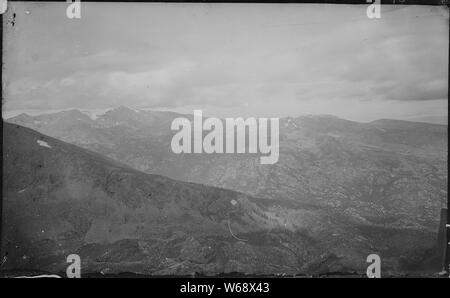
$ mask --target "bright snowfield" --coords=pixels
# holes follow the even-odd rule
[[[41,140],[37,140],[37,143],[41,146],[51,148],[51,146],[46,142]]]

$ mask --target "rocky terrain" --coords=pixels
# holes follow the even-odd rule
[[[334,239],[328,239],[331,233],[324,224],[317,225],[317,216],[330,216],[330,221],[336,223],[340,220],[312,207],[254,198],[232,191],[176,181],[160,176],[145,174],[94,153],[40,134],[32,130],[4,122],[3,227],[2,251],[7,253],[8,259],[1,269],[30,269],[54,272],[64,271],[66,256],[74,252],[81,256],[83,272],[99,272],[108,273],[131,272],[147,274],[191,274],[197,272],[208,274],[235,272],[262,274],[291,273],[328,270],[328,266],[335,266],[336,270],[343,266],[360,267],[352,258],[356,255],[343,251],[336,256],[333,252]],[[293,224],[286,225],[285,218],[287,214],[298,219]],[[349,234],[343,227],[345,220],[334,230]]]
[[[447,126],[394,120],[380,120],[369,123],[358,123],[331,116],[310,116],[280,119],[280,159],[275,165],[261,165],[258,154],[175,154],[171,151],[170,142],[175,132],[170,130],[172,120],[183,115],[167,112],[142,111],[121,107],[109,111],[94,120],[77,110],[32,117],[23,114],[7,120],[34,129],[40,132],[94,151],[147,173],[163,175],[174,179],[230,189],[258,197],[276,199],[287,199],[322,207],[327,206],[359,219],[362,224],[396,227],[416,227],[436,231],[442,202],[447,200]]]
[[[168,112],[138,111],[122,107],[110,111],[94,119],[76,110],[32,117],[22,114],[7,121],[32,128],[42,133],[96,152],[87,151],[21,127],[4,124],[4,195],[6,206],[4,216],[8,220],[6,237],[13,237],[2,244],[17,252],[9,266],[49,268],[55,270],[65,265],[63,255],[75,251],[79,252],[91,271],[132,272],[151,274],[188,274],[193,272],[304,273],[347,271],[366,271],[365,257],[371,253],[380,253],[385,271],[395,273],[439,270],[436,260],[436,241],[441,203],[447,199],[447,126],[391,120],[381,120],[369,123],[359,123],[328,116],[309,116],[280,119],[280,160],[275,165],[260,165],[259,156],[252,154],[229,155],[225,154],[176,155],[170,151],[170,124],[177,114]],[[37,144],[38,139],[49,140],[50,148]],[[168,178],[203,184],[177,182]],[[13,249],[18,242],[21,249]]]

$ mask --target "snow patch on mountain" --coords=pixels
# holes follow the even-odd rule
[[[93,120],[97,120],[100,116],[105,114],[107,112],[111,110],[112,109],[95,109],[93,110],[80,110],[82,113],[88,116]]]
[[[41,140],[37,140],[37,143],[41,146],[49,148],[51,148],[51,146],[46,142]]]

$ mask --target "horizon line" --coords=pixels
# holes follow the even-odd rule
[[[157,108],[135,108],[123,105],[107,108],[92,109],[86,108],[79,108],[73,107],[69,108],[41,110],[42,109],[20,109],[5,111],[2,110],[2,116],[3,122],[23,114],[31,117],[35,117],[43,115],[48,115],[75,110],[84,114],[93,119],[110,111],[119,109],[120,108],[124,108],[136,112],[141,111],[164,112],[174,113],[185,116],[191,114],[164,108],[159,109]],[[412,116],[408,118],[380,118],[369,121],[360,121],[348,119],[343,117],[331,114],[307,113],[309,114],[300,114],[296,116],[291,116],[275,117],[281,119],[295,118],[312,116],[333,117],[343,120],[359,123],[370,123],[381,120],[390,120],[440,125],[444,125],[448,126],[448,116],[440,115],[434,115]],[[436,119],[440,119],[440,120],[432,122],[419,119],[426,119],[424,118]],[[232,117],[221,117],[205,115],[203,117],[216,117],[221,119],[230,118]],[[272,116],[268,116],[266,117],[253,117],[256,118],[275,118]],[[237,115],[233,117],[250,118]],[[193,109],[192,112],[198,109]]]

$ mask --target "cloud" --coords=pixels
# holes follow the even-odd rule
[[[295,115],[305,112],[322,113],[332,104],[331,110],[351,118],[360,118],[363,108],[368,107],[364,117],[371,118],[369,114],[403,115],[401,103],[443,100],[447,98],[448,58],[448,11],[444,9],[412,6],[384,12],[381,20],[370,20],[365,15],[365,7],[345,5],[236,5],[186,5],[140,4],[130,5],[85,3],[82,22],[69,22],[61,13],[61,7],[55,3],[43,7],[25,3],[12,3],[13,10],[19,15],[17,26],[6,30],[4,91],[6,100],[4,109],[19,109],[104,108],[119,105],[139,107],[174,109],[193,106],[208,107],[220,112],[235,109],[239,111],[272,112]],[[341,110],[338,106],[347,106],[358,102],[358,110]],[[399,102],[394,111],[388,111],[385,102]],[[33,18],[27,18],[22,14],[25,9],[31,10]],[[415,105],[415,114],[421,105]]]

